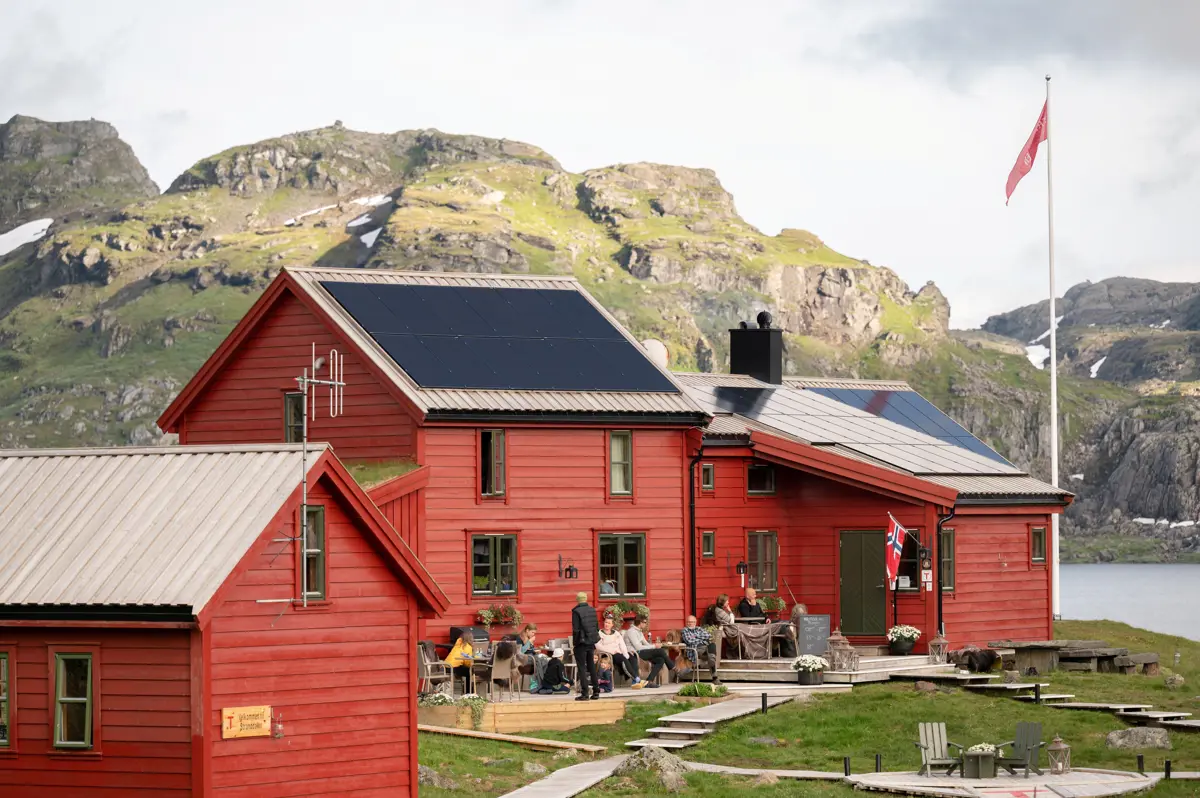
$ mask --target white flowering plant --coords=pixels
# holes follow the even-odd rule
[[[1001,755],[1001,750],[998,746],[988,743],[979,743],[966,749],[967,752],[972,753],[980,753],[997,755]]]
[[[823,671],[829,668],[829,664],[827,660],[821,657],[813,655],[802,655],[792,660],[791,669],[795,671]]]
[[[916,641],[921,636],[921,632],[918,628],[908,625],[897,625],[890,628],[887,632],[887,638],[890,642],[905,641]]]
[[[436,692],[432,693],[422,694],[418,696],[418,705],[423,707],[442,706],[450,706],[456,703],[454,697],[442,692]]]

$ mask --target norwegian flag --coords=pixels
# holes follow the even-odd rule
[[[899,566],[907,531],[889,512],[888,516],[889,524],[886,539],[886,550],[885,561],[887,580],[894,585],[897,579]]]

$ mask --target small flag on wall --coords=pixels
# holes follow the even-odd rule
[[[1048,136],[1048,101],[1047,101],[1032,132],[1020,153],[1009,175],[1006,186],[1006,206],[1020,180],[1030,171],[1037,154],[1040,143],[1047,140]]]
[[[905,539],[908,533],[906,529],[889,513],[888,515],[889,523],[886,539],[886,549],[885,560],[887,580],[894,588],[898,575],[900,561]]]

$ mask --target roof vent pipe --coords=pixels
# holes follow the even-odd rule
[[[771,314],[765,310],[756,315],[757,328],[742,320],[738,327],[730,330],[730,373],[747,375],[767,383],[782,384],[783,358],[783,330],[771,326],[773,321]]]

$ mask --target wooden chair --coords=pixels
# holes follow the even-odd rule
[[[1014,777],[1018,768],[1022,768],[1027,779],[1031,770],[1040,776],[1044,773],[1038,766],[1040,749],[1046,745],[1042,740],[1042,724],[1034,722],[1018,722],[1016,729],[1016,735],[1014,740],[1000,744],[999,747],[1011,749],[1011,756],[997,758],[996,766],[1005,768]]]
[[[947,776],[952,775],[955,770],[962,768],[964,747],[948,740],[945,723],[919,723],[919,742],[914,743],[921,750],[922,765],[917,775],[932,776],[934,770],[944,770]],[[958,749],[958,756],[953,758],[948,750],[952,746]]]
[[[452,674],[447,665],[437,658],[435,649],[430,641],[420,641],[418,645],[418,658],[419,674],[418,691],[422,693],[439,692],[444,684],[452,680]]]
[[[511,655],[505,658],[500,657],[498,652],[491,664],[487,683],[488,699],[491,700],[498,686],[502,691],[507,690],[509,702],[513,701],[513,697],[515,693],[520,701],[520,686],[521,676],[517,668],[515,657]]]

